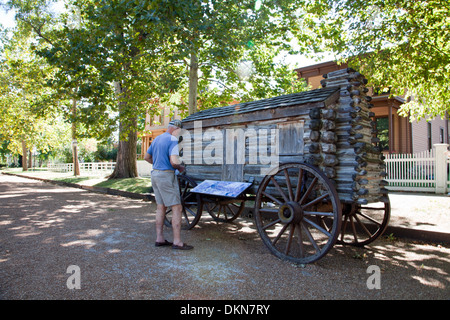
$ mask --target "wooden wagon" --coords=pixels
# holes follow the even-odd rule
[[[323,88],[274,98],[200,111],[183,120],[183,132],[180,144],[180,152],[187,169],[187,174],[179,176],[180,190],[183,200],[184,226],[189,229],[196,225],[205,210],[217,221],[232,221],[241,214],[247,204],[254,202],[252,211],[256,226],[262,240],[272,253],[280,258],[303,264],[315,261],[324,256],[336,242],[344,244],[363,246],[373,241],[383,233],[389,221],[390,207],[384,184],[384,167],[371,111],[371,98],[367,96],[366,79],[359,73],[349,68],[329,73],[322,81]],[[196,193],[193,188],[205,181],[222,181],[248,182],[248,188],[237,196],[232,196]],[[170,209],[166,215],[166,221],[170,224]]]

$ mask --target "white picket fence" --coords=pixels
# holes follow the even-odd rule
[[[87,162],[85,163],[79,163],[80,173],[90,175],[104,174],[106,175],[112,173],[115,167],[116,162]],[[47,170],[55,172],[73,172],[73,163],[49,163],[47,166]],[[138,175],[141,177],[146,177],[150,176],[151,169],[151,165],[145,161],[141,160],[137,161],[137,165]]]
[[[442,193],[447,193],[450,189],[450,160],[447,155],[447,144],[435,144],[432,150],[422,152],[414,154],[396,154],[386,155],[385,162],[387,175],[385,179],[389,184],[386,188],[390,190],[401,191],[416,191]]]
[[[115,167],[116,162],[88,162],[84,163],[79,163],[80,171],[84,173],[90,174],[103,173],[108,173],[113,171]],[[73,172],[73,163],[50,163],[47,166],[47,170],[55,172]]]

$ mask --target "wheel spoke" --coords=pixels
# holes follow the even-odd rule
[[[227,204],[226,207],[231,214],[233,215],[236,213],[233,211],[233,207],[232,204]]]
[[[293,223],[289,225],[291,226],[290,229],[288,239],[288,241],[285,249],[285,253],[287,256],[290,250],[291,245],[294,232],[295,228],[295,223],[294,225]]]
[[[327,193],[323,195],[308,203],[302,206],[304,207],[302,208],[306,208],[328,197],[330,195]]]
[[[216,203],[211,203],[206,206],[208,212],[210,213],[212,212],[217,208],[218,204]],[[213,204],[214,206],[211,208],[211,207]]]
[[[357,215],[354,216],[354,217],[358,224],[366,233],[370,238],[372,235],[372,233],[366,228],[365,224],[360,221]]]
[[[286,196],[282,189],[279,185],[278,182],[277,183],[275,179],[272,175],[271,180],[275,186],[278,191],[281,195],[285,201],[286,202],[290,201],[289,200]]]
[[[297,184],[297,188],[295,197],[295,201],[298,202],[300,198],[302,188],[303,170],[301,167],[299,170],[299,175]]]
[[[186,198],[186,194],[188,190],[188,186],[187,183],[184,187],[183,191],[182,192],[182,198],[185,199]]]
[[[238,210],[239,210],[240,206],[239,206],[234,203],[231,203],[227,205],[232,206]]]
[[[320,231],[324,234],[329,237],[331,237],[331,234],[326,230],[317,224],[308,219],[304,217],[303,220],[304,221],[306,222],[315,228]]]
[[[370,221],[379,226],[381,225],[381,223],[375,220],[371,217],[367,216],[368,215],[361,213],[363,212],[357,212],[357,214],[358,214]]]
[[[313,189],[318,179],[319,178],[315,177],[314,178],[307,190],[303,196],[299,201],[298,203],[301,205],[307,198]]]
[[[293,201],[294,197],[292,188],[289,175],[287,169],[283,169],[286,181],[289,197],[289,201]]]
[[[302,227],[308,238],[315,249],[318,254],[320,251],[320,249],[312,235],[307,227],[303,224],[302,223]]]
[[[262,192],[262,194],[270,199],[275,202],[279,204],[280,205],[282,205],[282,202],[271,195],[265,192]]]
[[[341,241],[344,241],[344,237],[346,232],[348,220],[349,216],[347,215],[346,215],[345,216],[341,230]]]
[[[189,219],[189,218],[186,211],[188,210],[182,210],[184,218],[186,219],[188,226],[190,224]]]
[[[304,256],[304,248],[302,236],[302,229],[304,228],[303,224],[299,224],[297,228],[298,237],[299,251],[300,258],[303,258]]]
[[[189,211],[189,213],[193,216],[197,215],[196,214],[196,212],[194,212],[194,211],[189,208],[191,207],[185,207],[186,210],[183,211]]]
[[[350,220],[352,232],[354,237],[354,242],[357,243],[359,242],[358,239],[356,230],[354,221],[353,220],[353,216],[350,216]]]
[[[277,219],[266,225],[261,228],[264,230],[265,230],[270,227],[271,227],[276,224],[282,221],[278,218],[279,219]]]
[[[219,219],[221,215],[224,215],[223,210],[223,206],[221,205],[220,204],[218,209],[217,216]]]
[[[227,205],[223,205],[222,208],[223,213],[225,221],[226,220],[228,220],[227,207],[228,209]]]
[[[283,234],[287,228],[288,226],[288,224],[285,224],[280,231],[277,236],[272,243],[273,246],[275,246],[275,245]]]

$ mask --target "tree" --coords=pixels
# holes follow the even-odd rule
[[[63,44],[68,52],[79,52],[78,68],[89,71],[80,85],[80,95],[86,99],[86,108],[82,109],[81,119],[89,128],[94,127],[99,123],[106,123],[110,131],[114,128],[114,123],[118,123],[119,135],[119,144],[115,169],[110,178],[137,177],[136,153],[137,136],[139,117],[145,117],[149,100],[170,90],[176,82],[176,67],[166,60],[161,52],[165,49],[164,33],[160,32],[160,26],[151,9],[151,2],[119,1],[88,1],[80,0],[73,3],[79,9],[82,22],[80,28],[74,29],[64,28],[62,32],[67,35],[67,43]],[[52,56],[60,57],[60,53],[53,51]],[[102,132],[96,132],[98,137]]]
[[[413,1],[407,0],[389,0],[385,1],[373,0],[360,1],[356,0],[322,0],[311,3],[305,22],[309,27],[317,26],[317,43],[309,45],[316,50],[330,50],[343,60],[347,60],[367,77],[373,86],[383,88],[391,88],[391,92],[402,95],[407,88],[406,98],[413,97],[411,101],[403,105],[401,111],[403,115],[418,119],[428,116],[446,116],[450,110],[450,44],[448,40],[450,36],[450,3],[445,0]]]
[[[77,102],[78,84],[71,79],[77,62],[76,57],[66,54],[56,65],[52,59],[47,59],[53,66],[55,72],[47,75],[47,85],[53,89],[51,96],[44,96],[39,106],[35,111],[40,115],[59,109],[72,123],[72,147],[74,170],[75,176],[80,174],[77,150],[77,122],[76,118],[77,110]],[[56,42],[63,39],[53,38],[57,32],[61,22],[58,16],[52,11],[51,6],[54,1],[40,0],[8,0],[8,7],[16,9],[16,18],[18,27],[14,34],[20,37],[33,37],[37,40],[31,44],[33,51],[38,54],[55,48]],[[67,14],[64,20],[68,20]],[[44,57],[49,58],[49,56],[43,55]],[[73,20],[73,16],[68,18]]]
[[[0,136],[5,140],[9,140],[8,149],[23,156],[22,166],[25,172],[28,168],[27,155],[34,145],[42,152],[46,152],[53,148],[58,142],[54,133],[53,126],[57,120],[53,113],[39,114],[34,110],[41,98],[49,94],[49,90],[45,85],[45,75],[51,73],[51,69],[45,62],[34,55],[29,49],[30,38],[14,37],[7,42],[1,55],[0,78]]]
[[[279,76],[273,77],[275,72],[274,63],[275,54],[267,54],[278,52],[281,48],[292,50],[289,41],[292,36],[287,27],[292,23],[293,15],[297,7],[304,5],[304,1],[268,1],[264,2],[259,0],[233,1],[210,1],[173,0],[169,1],[158,1],[157,16],[169,26],[165,30],[171,46],[171,51],[170,59],[176,63],[185,64],[187,68],[185,75],[189,89],[188,98],[189,105],[188,114],[196,113],[198,101],[202,103],[201,108],[211,107],[211,102],[217,103],[217,100],[226,103],[236,99],[240,91],[249,90],[254,94],[241,94],[240,100],[252,97],[267,97],[268,93],[273,93],[268,85],[266,90],[261,86],[255,88],[257,75],[273,80],[277,78],[283,83]],[[237,71],[244,61],[249,60],[254,62],[253,85],[250,90],[240,78]],[[222,89],[210,89],[213,83]],[[256,58],[263,57],[264,67],[262,62]],[[266,56],[261,55],[265,49]]]
[[[165,90],[170,90],[158,76],[158,68],[164,68],[165,64],[159,60],[157,64],[155,59],[143,59],[163,46],[150,46],[160,40],[159,33],[153,32],[152,37],[146,37],[156,24],[148,25],[153,18],[147,7],[133,1],[71,1],[69,14],[63,14],[57,28],[49,28],[47,15],[40,16],[39,12],[45,12],[46,0],[10,0],[10,4],[18,9],[18,17],[24,29],[31,29],[46,46],[37,49],[37,53],[48,61],[56,70],[47,83],[56,91],[54,98],[65,115],[74,124],[73,139],[77,137],[75,123],[82,123],[85,129],[84,135],[103,139],[119,128],[119,149],[117,157],[117,164],[111,178],[133,177],[137,175],[136,160],[137,125],[139,116],[144,116],[147,109],[145,102],[161,87]],[[74,24],[74,15],[78,20]],[[171,70],[170,65],[165,71]]]

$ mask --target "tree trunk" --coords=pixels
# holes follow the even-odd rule
[[[120,130],[119,128],[120,136],[124,131],[128,131],[128,135],[126,140],[119,139],[118,151],[115,168],[113,172],[109,177],[109,179],[128,178],[133,178],[138,176],[137,169],[137,154],[136,150],[137,144],[137,134],[136,130],[132,130],[132,132],[130,132],[131,125],[127,125],[128,129],[124,129],[124,125],[120,124]]]
[[[119,143],[115,169],[108,179],[129,178],[133,178],[138,176],[137,169],[137,133],[136,129],[137,125],[137,117],[130,117],[125,121],[120,119],[119,130]],[[116,82],[115,87],[117,96],[120,97],[125,92],[120,82]],[[126,102],[122,101],[119,104],[119,114],[122,115],[128,106]]]
[[[197,110],[197,101],[198,79],[198,58],[195,53],[191,53],[190,61],[189,80],[189,114],[194,114]]]
[[[23,171],[27,171],[28,169],[27,153],[27,149],[25,140],[22,140],[22,165]]]
[[[77,148],[77,144],[76,123],[75,121],[76,117],[76,100],[77,99],[73,98],[72,103],[72,114],[73,118],[72,127],[72,138],[73,158],[73,168],[74,176],[76,176],[80,175],[80,171],[78,157]]]
[[[32,151],[30,150],[28,150],[28,167],[29,169],[33,167],[32,162],[33,158],[32,160]]]

